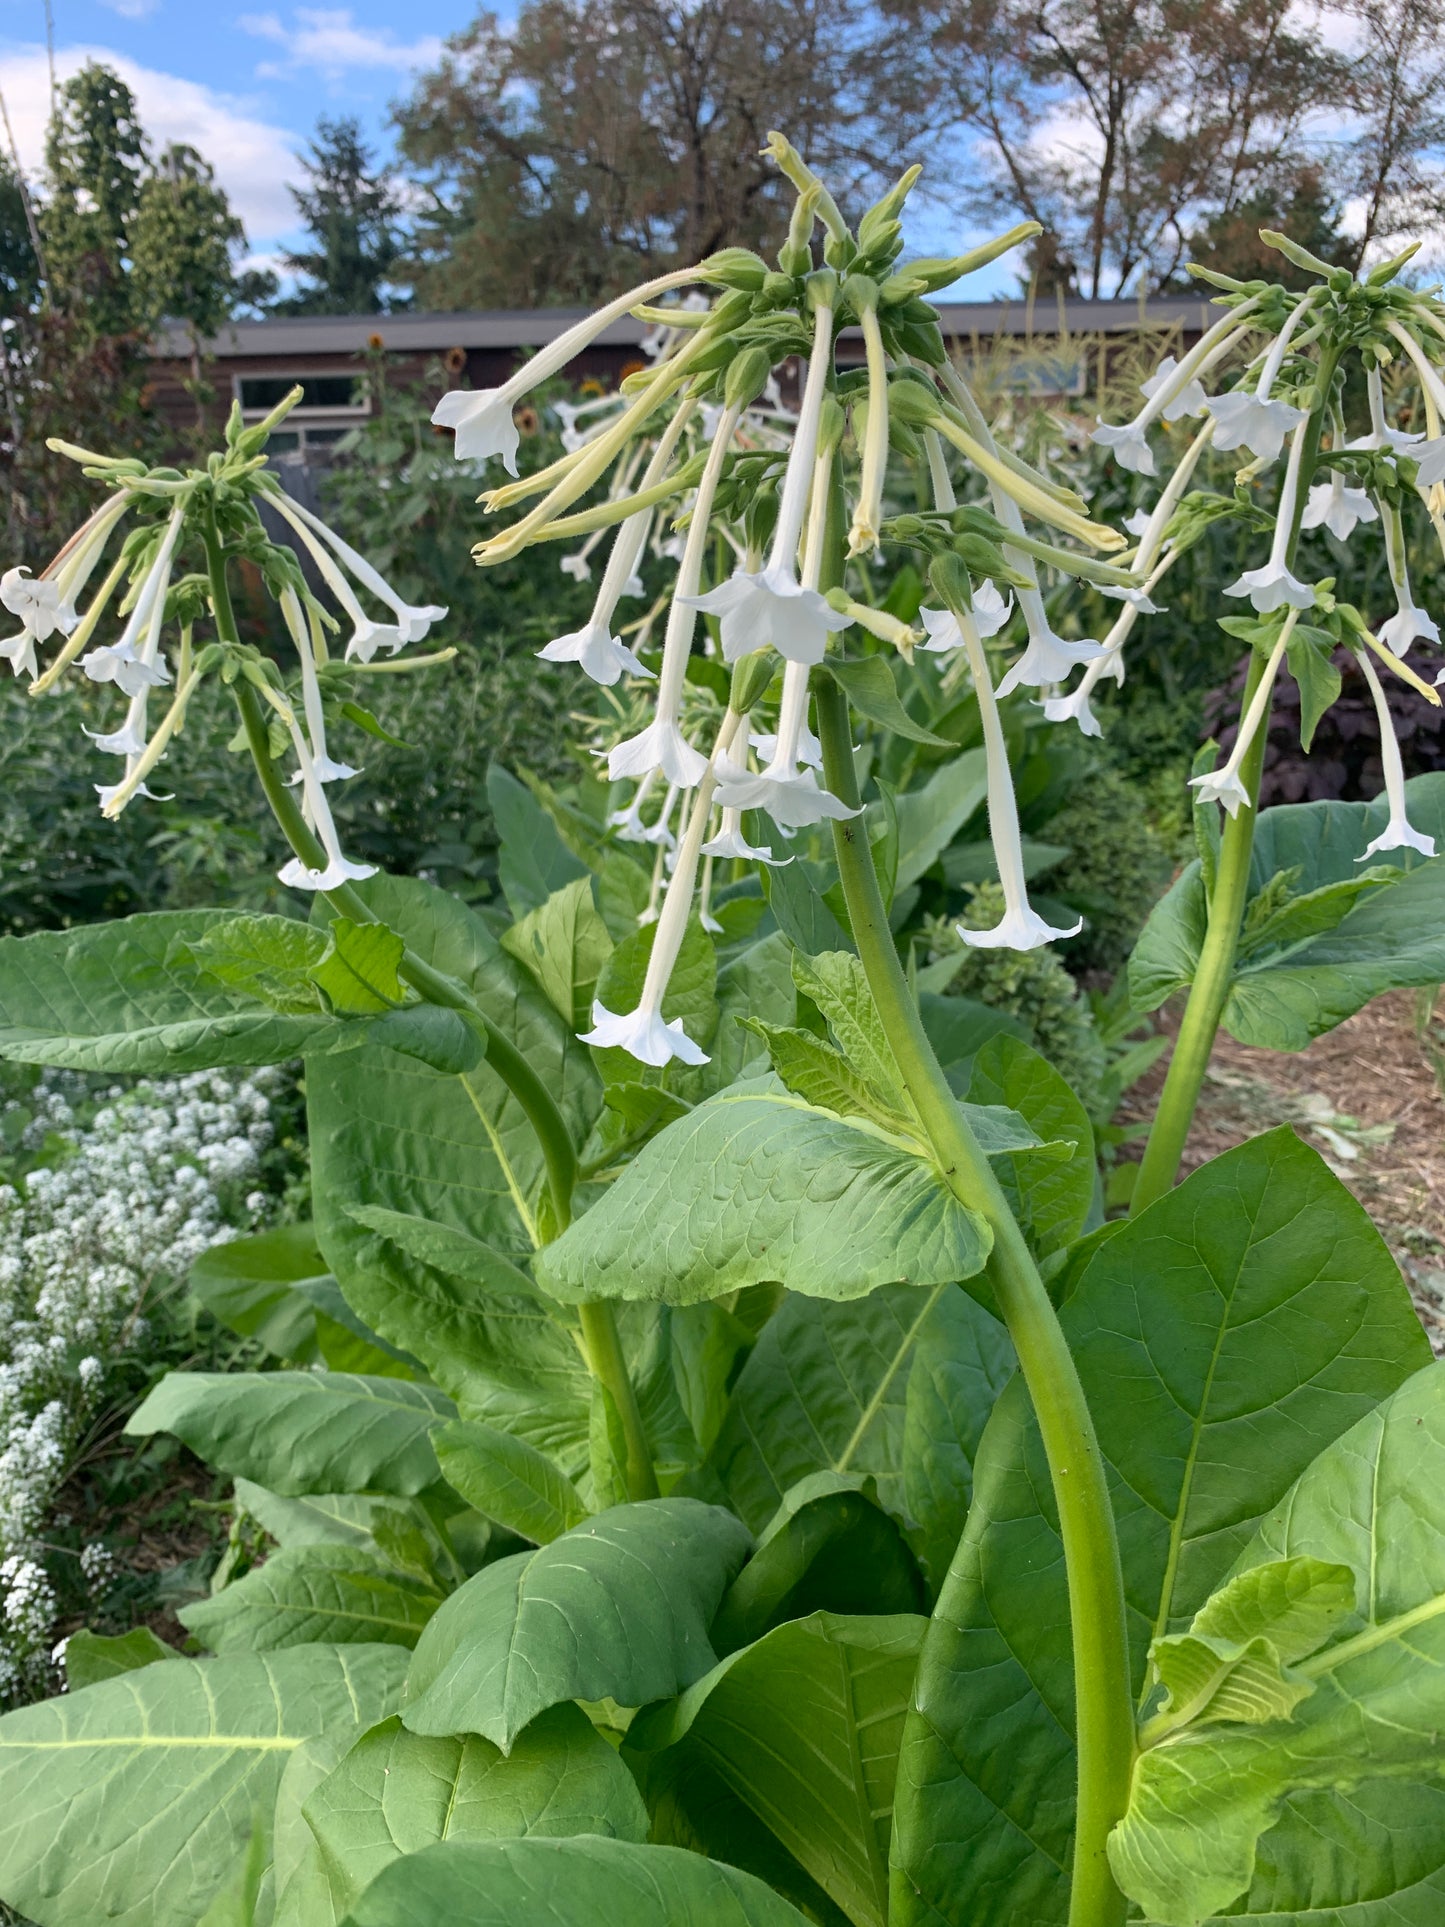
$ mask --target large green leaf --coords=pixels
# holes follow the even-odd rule
[[[1013,1369],[1013,1351],[1003,1328],[960,1289],[888,1287],[864,1299],[839,1304],[791,1296],[765,1328],[741,1372],[707,1467],[741,1517],[758,1533],[769,1524],[788,1490],[812,1473],[870,1475],[875,1481],[881,1503],[902,1523],[934,1587],[941,1581],[963,1525],[972,1487],[972,1463],[989,1411]]]
[[[264,1564],[212,1596],[182,1609],[178,1617],[203,1646],[216,1653],[263,1651],[316,1643],[383,1642],[412,1647],[441,1600],[429,1587],[374,1558],[346,1547],[318,1545],[277,1550]]]
[[[210,1247],[193,1265],[188,1282],[194,1294],[219,1321],[242,1336],[254,1338],[276,1357],[300,1365],[323,1363],[335,1370],[411,1377],[415,1363],[364,1326],[346,1302],[319,1251],[311,1223],[301,1221]]]
[[[530,972],[566,1024],[576,1032],[588,1028],[591,1007],[600,972],[611,953],[614,944],[594,903],[591,876],[582,876],[550,895],[542,905],[531,911],[503,935],[502,946]]]
[[[279,1011],[249,990],[221,980],[203,967],[190,948],[234,918],[226,911],[191,910],[142,914],[116,922],[0,940],[0,1055],[13,1060],[108,1072],[161,1073],[222,1066],[276,1064],[308,1051],[353,1041],[357,1029],[322,1009]],[[282,918],[256,918],[257,925],[293,928]]]
[[[999,1035],[986,1042],[975,1055],[966,1097],[971,1104],[1005,1106],[1022,1117],[1042,1146],[994,1157],[994,1168],[1035,1253],[1042,1258],[1067,1247],[1082,1231],[1092,1202],[1096,1181],[1093,1134],[1086,1111],[1061,1074],[1040,1054],[1014,1037]],[[1060,1142],[1074,1145],[1073,1154],[1061,1157],[1057,1154]]]
[[[895,800],[899,847],[895,888],[900,892],[930,870],[966,822],[983,805],[986,795],[986,753],[980,748],[957,753],[941,763],[923,786],[900,793]]]
[[[684,1498],[618,1506],[543,1547],[488,1566],[448,1599],[421,1637],[408,1678],[405,1723],[414,1733],[442,1736],[475,1731],[509,1752],[516,1735],[543,1710],[564,1700],[609,1698],[632,1707],[682,1691],[715,1662],[706,1632],[722,1594],[750,1549],[750,1534],[729,1512]]]
[[[1283,1129],[1216,1158],[1097,1248],[1061,1315],[1095,1421],[1118,1520],[1135,1671],[1141,1691],[1150,1641],[1185,1626],[1308,1461],[1398,1386],[1429,1354],[1396,1266],[1362,1209],[1313,1152]],[[902,1755],[895,1848],[897,1927],[1062,1922],[1066,1911],[1075,1775],[1068,1601],[1049,1474],[1021,1380],[1000,1397],[976,1458],[974,1504],[923,1648],[917,1702]]]
[[[1306,1694],[1287,1717],[1252,1726],[1214,1717],[1215,1708],[1145,1751],[1136,1770],[1129,1811],[1110,1841],[1110,1861],[1124,1890],[1166,1927],[1187,1927],[1245,1894],[1254,1872],[1257,1844],[1287,1795],[1311,1788],[1339,1795],[1364,1782],[1384,1780],[1439,1784],[1445,1716],[1445,1365],[1429,1366],[1318,1457],[1244,1550],[1231,1590],[1281,1559],[1339,1563],[1353,1574],[1355,1611],[1314,1636],[1292,1672]]]
[[[503,767],[493,763],[486,773],[486,791],[499,841],[499,871],[503,892],[513,916],[519,919],[544,904],[552,893],[586,874],[585,867],[565,846],[551,818],[529,790]]]
[[[215,1468],[292,1497],[308,1493],[380,1492],[409,1498],[435,1483],[439,1475],[429,1433],[436,1421],[454,1415],[452,1402],[436,1389],[395,1379],[341,1373],[280,1371],[264,1373],[170,1373],[154,1388],[126,1425],[130,1437],[170,1431]]]
[[[484,1061],[464,1076],[445,1075],[410,1057],[369,1045],[340,1057],[312,1061],[307,1090],[318,1240],[345,1294],[369,1325],[391,1337],[382,1312],[388,1289],[411,1290],[412,1263],[351,1215],[356,1207],[373,1207],[448,1227],[515,1256],[532,1248],[544,1168],[538,1140],[515,1098]],[[584,1141],[602,1099],[586,1053],[526,969],[502,951],[481,919],[451,896],[416,880],[377,877],[360,886],[370,906],[422,959],[468,986],[485,1012],[523,1055],[558,1103],[576,1142]]]
[[[589,1834],[640,1842],[648,1837],[648,1817],[634,1781],[615,1749],[574,1705],[560,1705],[539,1716],[517,1740],[509,1756],[481,1736],[425,1737],[410,1733],[395,1716],[368,1731],[305,1800],[303,1811],[320,1849],[336,1906],[344,1911],[391,1861],[443,1840],[478,1840]]]
[[[561,1299],[638,1298],[690,1305],[755,1283],[774,1280],[806,1294],[839,1299],[860,1297],[888,1283],[950,1284],[979,1274],[986,1259],[991,1237],[983,1220],[958,1202],[930,1163],[859,1119],[845,1120],[782,1094],[763,1092],[714,1098],[655,1137],[585,1216],[537,1257],[538,1282]]]
[[[331,1727],[384,1718],[397,1701],[407,1655],[393,1646],[348,1646],[209,1660],[173,1659],[0,1717],[0,1896],[39,1927],[90,1927],[102,1920],[130,1927],[193,1927],[256,1825],[267,1827],[283,1766],[299,1744]]]
[[[590,1838],[581,1841],[534,1838],[513,1841],[441,1843],[395,1862],[380,1874],[340,1927],[478,1927],[598,1927],[601,1922],[625,1922],[627,1927],[806,1927],[805,1918],[790,1903],[747,1874],[680,1849]]]
[[[886,1927],[888,1901],[888,1845],[898,1750],[925,1622],[913,1616],[846,1617],[820,1612],[779,1627],[727,1659],[673,1703],[644,1712],[629,1731],[628,1750],[644,1756],[680,1746],[696,1753],[765,1824],[801,1865],[859,1927]]]
[[[1334,904],[1315,898],[1328,915],[1278,920],[1276,941],[1269,941],[1269,924],[1237,968],[1221,1021],[1240,1043],[1298,1051],[1387,989],[1438,983],[1445,975],[1445,861],[1396,852],[1408,874],[1357,899],[1347,893]],[[1324,802],[1274,807],[1262,813],[1256,826],[1250,877],[1251,897],[1258,897],[1279,873],[1292,873],[1296,899],[1356,880],[1367,844],[1386,824],[1384,798],[1370,804]],[[1134,1007],[1151,1010],[1193,979],[1207,918],[1203,880],[1198,862],[1190,865],[1156,908],[1139,940],[1129,967]],[[1411,821],[1445,848],[1445,772],[1416,777],[1406,786]]]
[[[534,1543],[547,1543],[582,1522],[588,1514],[575,1485],[555,1462],[523,1440],[497,1428],[470,1421],[456,1421],[439,1429],[433,1438],[443,1476],[475,1509]]]

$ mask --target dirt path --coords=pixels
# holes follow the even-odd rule
[[[1445,1107],[1432,1049],[1445,1061],[1445,998],[1433,1019],[1420,993],[1396,992],[1383,997],[1297,1055],[1247,1048],[1220,1036],[1183,1163],[1187,1171],[1260,1131],[1288,1122],[1321,1154],[1368,1210],[1400,1263],[1436,1352],[1445,1356]],[[1162,1064],[1126,1096],[1118,1121],[1148,1118],[1163,1076]]]

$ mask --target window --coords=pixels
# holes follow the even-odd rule
[[[303,397],[290,419],[295,420],[322,415],[365,415],[368,405],[364,384],[355,374],[279,374],[237,376],[234,386],[243,414],[249,418],[263,416],[278,405],[296,384],[302,385]]]

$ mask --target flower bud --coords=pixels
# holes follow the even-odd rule
[[[761,291],[764,301],[774,307],[784,307],[791,306],[796,295],[795,281],[791,275],[775,270],[769,270]]]
[[[967,568],[960,556],[949,550],[933,558],[929,568],[930,585],[944,605],[956,613],[972,611],[972,586]]]
[[[699,264],[699,277],[736,291],[755,293],[762,289],[769,273],[767,265],[763,259],[751,251],[740,247],[729,247],[712,254]]]
[[[937,421],[943,413],[943,404],[936,391],[914,379],[899,379],[896,375],[889,383],[889,416],[913,427],[928,426]]]
[[[730,709],[740,715],[746,715],[764,696],[773,680],[778,667],[778,658],[772,649],[760,649],[742,658],[734,666],[728,704]]]
[[[1421,241],[1414,241],[1400,253],[1370,271],[1366,278],[1366,285],[1373,288],[1382,287],[1397,276],[1423,245]]]
[[[727,405],[745,408],[758,398],[766,386],[772,371],[772,356],[766,348],[754,346],[738,352],[728,367],[724,387],[724,400]]]
[[[855,273],[849,275],[842,285],[842,297],[859,317],[866,311],[876,311],[879,301],[879,288],[877,282],[865,274]]]

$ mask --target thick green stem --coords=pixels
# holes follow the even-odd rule
[[[1245,804],[1224,823],[1214,885],[1209,897],[1207,931],[1131,1200],[1131,1213],[1139,1213],[1174,1186],[1232,981],[1240,930],[1247,905],[1257,807]],[[1286,554],[1287,565],[1293,567],[1309,488],[1319,461],[1319,443],[1330,407],[1338,352],[1328,347],[1321,353],[1316,382],[1315,401],[1307,427]],[[1238,770],[1247,794],[1257,800],[1271,717],[1267,706],[1255,737]],[[1242,719],[1266,669],[1257,652],[1250,663],[1240,710]]]
[[[1033,1402],[1052,1479],[1067,1569],[1075,1679],[1078,1795],[1069,1927],[1114,1927],[1124,1919],[1125,1904],[1109,1872],[1105,1842],[1127,1807],[1135,1732],[1123,1587],[1114,1519],[1098,1443],[1075,1365],[1053,1305],[999,1183],[946,1081],[925,1032],[893,941],[867,835],[858,820],[834,825],[835,849],[852,931],[875,1004],[945,1179],[959,1199],[985,1216],[994,1236],[989,1275]],[[818,678],[817,711],[827,785],[844,802],[859,801],[845,698],[827,675]]]
[[[540,1144],[546,1168],[556,1236],[570,1224],[578,1158],[565,1120],[547,1088],[520,1051],[475,1002],[463,985],[406,949],[398,972],[427,1002],[460,1011],[486,1035],[486,1061],[519,1103]],[[614,1309],[610,1304],[585,1304],[580,1311],[588,1365],[608,1393],[618,1413],[626,1442],[628,1493],[633,1500],[658,1496],[658,1485],[638,1401],[623,1354]],[[324,866],[325,855],[271,754],[267,719],[260,694],[242,675],[231,685],[261,787],[293,852],[311,869]],[[217,629],[223,640],[237,641],[221,546],[212,521],[206,532],[206,550]],[[375,914],[350,882],[326,893],[331,908],[353,922],[375,921]]]

